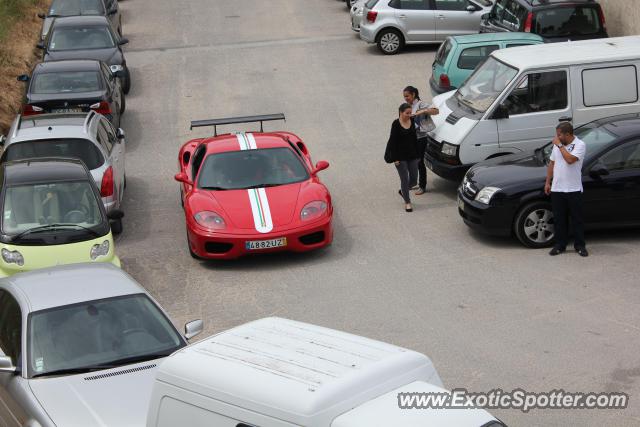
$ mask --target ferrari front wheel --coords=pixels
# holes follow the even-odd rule
[[[205,259],[199,256],[194,252],[192,251],[190,242],[188,236],[187,237],[187,244],[189,252],[192,258],[196,259],[197,260],[203,260]]]

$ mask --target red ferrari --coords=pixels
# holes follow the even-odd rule
[[[191,127],[214,126],[215,137],[194,139],[184,144],[179,151],[179,172],[174,178],[181,183],[181,196],[185,214],[189,251],[194,258],[211,259],[232,259],[251,253],[282,251],[302,252],[324,247],[332,242],[332,206],[330,193],[317,176],[318,172],[329,167],[329,162],[320,161],[314,166],[306,146],[296,135],[288,132],[262,132],[262,121],[284,120],[284,114],[195,121]],[[250,122],[261,122],[261,132],[217,135],[217,125]]]

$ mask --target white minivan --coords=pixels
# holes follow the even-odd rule
[[[399,409],[398,393],[444,393],[440,378],[429,358],[422,354],[389,344],[326,328],[280,318],[265,318],[226,331],[179,350],[162,362],[157,371],[147,419],[147,427],[172,427],[184,425],[191,427],[364,427],[377,426],[414,427],[437,426],[473,427],[506,427],[483,409]]]
[[[608,116],[640,112],[639,90],[640,36],[626,37],[546,44],[495,50],[458,89],[435,97],[433,102],[441,114],[432,117],[437,127],[429,135],[425,159],[427,167],[441,177],[459,181],[471,165],[493,157],[535,149],[550,141],[555,135],[555,128],[561,121],[571,121],[575,127]]]

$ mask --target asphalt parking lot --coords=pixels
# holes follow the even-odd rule
[[[515,240],[489,238],[470,232],[457,215],[455,184],[430,175],[428,194],[414,198],[414,213],[406,213],[397,192],[399,182],[394,168],[384,163],[383,154],[391,122],[396,116],[403,86],[414,84],[430,99],[427,83],[436,47],[411,48],[399,55],[388,57],[360,41],[351,30],[344,3],[333,0],[237,0],[232,2],[148,0],[124,0],[124,35],[131,40],[125,52],[134,79],[122,123],[127,135],[127,181],[124,232],[115,243],[125,269],[148,288],[179,325],[193,318],[204,318],[207,335],[260,317],[279,316],[335,328],[404,346],[430,355],[447,388],[465,387],[475,391],[521,388],[532,391],[624,391],[632,396],[627,410],[578,410],[490,411],[511,426],[640,425],[640,230],[587,234],[591,257],[584,259],[571,252],[551,259],[545,250],[527,250]],[[207,129],[189,130],[189,120],[285,112],[287,123],[266,124],[264,129],[284,129],[298,134],[309,146],[314,160],[328,160],[332,166],[320,175],[332,192],[335,209],[333,246],[305,255],[282,254],[247,258],[230,262],[199,262],[189,256],[176,181],[178,148],[185,140],[213,133]]]

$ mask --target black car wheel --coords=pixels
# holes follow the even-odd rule
[[[203,260],[205,259],[199,256],[191,250],[190,242],[187,235],[187,244],[191,257],[197,260]]]
[[[121,93],[121,98],[120,96],[121,101],[120,108],[120,114],[123,114],[125,111],[126,107],[126,103],[124,93]]]
[[[123,93],[128,94],[130,90],[131,84],[131,79],[130,72],[127,67],[124,67],[123,87]]]
[[[552,208],[550,203],[545,201],[535,201],[524,206],[518,213],[514,222],[514,233],[523,245],[532,248],[540,248],[549,246],[553,243],[554,235],[554,224]]]
[[[118,220],[113,220],[111,223],[111,229],[112,233],[117,235],[121,233],[122,233],[123,229],[122,219],[116,219]]]
[[[379,48],[384,54],[388,55],[392,55],[398,53],[402,49],[404,42],[403,37],[401,33],[394,29],[386,29],[382,30],[377,39],[377,44]]]

